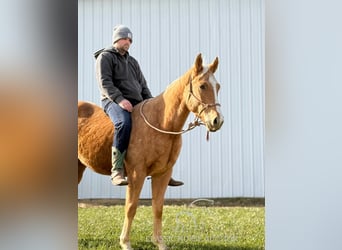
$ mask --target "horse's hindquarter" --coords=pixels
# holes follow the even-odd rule
[[[92,168],[96,172],[101,174],[110,175],[111,163],[111,153],[110,153],[113,137],[114,129],[110,120],[100,107],[87,102],[79,102],[78,107],[78,157],[81,162],[88,167]]]

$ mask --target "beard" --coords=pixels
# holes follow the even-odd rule
[[[128,51],[130,47],[130,46],[129,44],[125,44],[120,46],[115,46],[119,53],[123,55],[128,52]]]

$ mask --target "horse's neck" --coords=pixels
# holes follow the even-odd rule
[[[163,126],[164,126],[171,130],[180,131],[183,127],[186,120],[189,114],[189,111],[186,105],[185,101],[183,97],[184,90],[186,86],[189,81],[191,72],[189,71],[171,83],[162,95],[165,103],[164,113],[164,117]]]

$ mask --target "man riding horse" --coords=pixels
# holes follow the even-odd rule
[[[95,53],[96,63],[96,77],[101,94],[101,99],[102,107],[113,123],[115,128],[112,150],[112,160],[111,179],[113,185],[127,185],[128,183],[125,177],[124,161],[130,138],[131,126],[131,113],[135,105],[146,99],[152,98],[151,93],[138,63],[128,52],[128,51],[133,40],[132,33],[128,27],[121,25],[116,25],[114,29],[112,40],[112,45]],[[168,186],[178,186],[183,185],[183,182],[170,178]]]

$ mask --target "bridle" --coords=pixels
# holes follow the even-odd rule
[[[196,101],[198,101],[203,107],[199,113],[195,115],[194,121],[189,123],[188,128],[184,130],[180,131],[169,131],[160,129],[151,124],[147,119],[143,112],[143,108],[144,106],[148,101],[148,99],[144,100],[141,105],[140,108],[140,114],[146,124],[153,129],[159,132],[166,134],[176,135],[180,135],[189,131],[193,129],[198,126],[205,125],[199,118],[202,112],[210,107],[221,106],[219,103],[215,103],[209,104],[203,102],[193,93],[192,82],[192,78],[190,77],[189,81],[190,89],[189,91],[188,102],[191,97],[194,97]],[[207,140],[209,140],[209,129],[207,132]]]
[[[188,102],[191,96],[195,98],[203,107],[199,113],[195,115],[198,117],[200,116],[203,111],[211,107],[219,106],[219,107],[221,106],[220,103],[216,103],[208,104],[203,102],[193,93],[192,82],[192,78],[190,77],[189,81],[190,89],[189,91]]]

